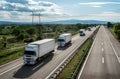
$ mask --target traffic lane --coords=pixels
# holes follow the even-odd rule
[[[8,72],[10,74],[11,74],[10,77],[9,76],[7,76],[8,77],[8,79],[11,77],[11,75],[14,75],[17,72],[17,68],[15,68],[15,71],[13,70],[13,72]],[[24,70],[24,67],[22,66],[21,67],[18,67],[19,70],[18,70],[18,73],[19,71],[27,71],[27,70]],[[21,76],[24,76],[25,74],[22,74]],[[32,74],[29,73],[30,75],[29,76],[32,75]],[[27,69],[29,70],[33,68]],[[4,74],[5,76],[8,74]],[[5,79],[7,79],[6,76]],[[37,71],[33,72],[34,73]],[[49,63],[49,62],[48,62]],[[20,68],[20,69],[19,68]],[[21,68],[22,68],[22,69]],[[25,72],[26,73],[26,72]],[[14,73],[14,74],[13,73]],[[43,74],[43,73],[42,73]],[[16,75],[15,75],[16,76]],[[3,78],[2,79],[3,79]]]
[[[23,61],[23,57],[22,57],[18,59],[17,59],[6,64],[0,66],[0,75],[4,74],[2,73],[9,70],[10,72],[11,68],[12,68],[12,69],[20,65],[22,65]],[[78,34],[76,35],[72,38],[73,40],[74,38],[73,42],[78,38],[79,35]],[[56,47],[57,49],[57,45],[56,43]],[[76,39],[74,39],[75,37]],[[57,50],[56,49],[56,51],[57,51]],[[76,38],[76,37],[77,37],[77,38]]]
[[[23,57],[22,57],[18,59],[8,63],[4,65],[0,66],[0,73],[2,73],[2,72],[7,70],[22,63],[23,63]],[[74,36],[73,35],[72,42],[73,42],[77,39],[79,38],[79,34],[78,34]],[[56,44],[56,49],[57,47],[57,42]],[[86,33],[87,33],[87,32],[86,31]]]
[[[43,79],[57,66],[64,58],[64,57],[68,55],[67,52],[71,51],[70,50],[68,51],[62,52],[58,55],[53,57],[52,61],[50,61],[43,66],[41,67],[39,67],[33,71],[32,68],[34,67],[27,67],[29,68],[25,67],[21,67],[17,70],[16,68],[16,71],[12,70],[13,71],[6,73],[8,74],[3,74],[6,75],[0,78],[5,79],[13,79],[14,77],[14,79],[18,78],[22,78],[35,79]],[[74,47],[69,48],[72,50],[74,50],[72,48]],[[75,44],[72,45],[77,46]],[[79,40],[80,39],[76,40],[79,41]],[[78,42],[75,43],[78,44]],[[12,74],[13,72],[15,74]],[[60,58],[63,57],[62,59]],[[12,75],[13,77],[10,76]]]
[[[102,39],[101,46],[102,44],[101,48],[101,52],[99,53],[102,54],[97,56],[100,56],[95,59],[92,58],[94,58],[98,55],[95,56],[96,53],[94,55],[94,52],[99,52],[100,50],[97,50],[93,52],[94,51],[90,52],[93,54],[90,55],[86,65],[85,66],[84,70],[80,78],[81,79],[119,79],[120,77],[120,69],[118,69],[119,67],[119,63],[115,54],[116,53],[112,53],[114,52],[113,49],[110,44],[109,39],[106,35],[105,30],[104,32],[104,27],[101,27],[102,30],[101,33],[103,36],[101,37],[104,37],[100,39]],[[98,60],[99,60],[98,58],[102,59],[101,60],[101,64],[102,63],[101,65],[100,62]],[[101,44],[97,44],[96,46],[94,45],[95,47],[100,45]],[[94,61],[94,63],[90,62],[93,61]],[[98,63],[100,64],[98,65],[96,65],[97,64]],[[95,65],[97,66],[96,67],[95,69]],[[93,49],[95,49],[94,46]],[[100,42],[99,40],[98,42]],[[91,60],[92,59],[94,60]],[[97,62],[96,61],[97,59]]]
[[[120,42],[114,37],[110,31],[106,28],[106,31],[114,47],[119,57],[120,57],[120,51],[119,53],[120,49]]]
[[[70,47],[70,49],[73,49],[76,48],[76,45],[78,45],[79,43],[82,43],[79,39],[77,40],[76,45],[74,44],[75,47]],[[70,52],[71,53],[72,50],[71,51],[70,50],[66,51],[61,54],[64,54],[62,56],[66,54],[66,56],[68,56],[68,54],[65,53],[67,53]],[[45,73],[44,76],[40,76],[41,79],[44,79],[48,74],[46,75]],[[36,79],[40,79],[38,77],[36,77],[37,76],[37,74],[35,76],[31,77]],[[53,71],[54,68],[53,69],[51,68],[51,71],[50,72]],[[62,60],[60,60],[60,62],[63,61],[64,58]],[[61,59],[61,56],[59,55],[59,57]],[[47,66],[46,68],[48,68]],[[58,65],[59,63],[57,64]],[[56,65],[55,68],[56,68]],[[80,42],[78,43],[78,42]],[[43,71],[43,72],[45,72]],[[86,39],[86,38],[85,38]],[[55,63],[56,64],[56,63]],[[40,73],[40,72],[39,72]],[[50,74],[50,73],[49,73]]]
[[[43,68],[39,70],[35,72],[37,73],[34,73],[31,77],[27,77],[27,78],[34,79],[44,79],[49,73],[53,71],[54,67],[55,69],[58,64],[59,66],[59,62],[60,64],[62,60],[67,56],[68,56],[68,55],[76,46],[77,45],[81,42],[79,39],[75,42],[77,44],[73,44],[73,45],[68,48],[70,49],[67,49],[62,52],[55,54],[57,53],[53,54],[58,56],[53,56],[55,57],[51,60],[53,61],[48,62],[49,64],[48,65],[44,65],[44,68]],[[61,57],[62,57],[62,58],[61,59]],[[48,70],[48,68],[49,68],[49,69]],[[46,73],[46,71],[47,71],[47,72]],[[40,75],[41,74],[43,75]],[[39,76],[39,77],[38,78],[38,76]]]
[[[114,43],[111,42],[111,41],[108,35],[107,30],[104,28],[104,30],[105,32],[104,32],[106,35],[104,40],[106,41],[104,43],[105,43],[105,77],[106,79],[120,79],[120,68],[119,68],[120,63],[119,63],[119,60],[115,54],[116,50],[114,50],[115,48],[114,46],[112,46]],[[110,33],[110,32],[109,32]],[[112,44],[111,44],[112,43]]]
[[[89,56],[84,68],[82,73],[80,77],[80,79],[102,79],[102,75],[103,75],[102,71],[103,71],[102,61],[101,57],[102,59],[102,55],[101,50],[102,52],[101,46],[101,42],[99,41],[102,41],[101,36],[102,32],[102,28],[99,29],[101,30],[99,30],[97,35],[96,36],[96,40],[92,49]]]
[[[23,57],[22,57],[18,59],[17,59],[6,64],[0,66],[0,73],[4,71],[9,69],[10,68],[15,66],[23,62],[22,59],[23,61]],[[72,40],[73,42],[79,38],[79,34],[77,34],[73,36]],[[91,28],[94,30],[96,28]],[[57,42],[56,44],[56,49],[57,47]],[[86,33],[88,33],[87,31]]]
[[[104,41],[105,45],[105,52],[104,56],[105,60],[104,69],[104,79],[120,79],[120,70],[119,65],[120,65],[115,54],[114,53],[114,52],[109,42],[107,42],[108,40],[105,42]]]
[[[18,59],[8,63],[0,66],[0,76],[2,72],[3,73],[5,71],[7,71],[13,67],[15,67],[22,64],[23,63],[22,59],[23,61],[23,57],[22,57]]]

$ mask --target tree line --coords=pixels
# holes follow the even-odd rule
[[[87,25],[89,24],[83,24],[77,23],[79,24],[44,24],[28,25],[18,25],[4,26],[0,26],[0,42],[1,46],[0,47],[6,48],[7,44],[14,43],[18,42],[27,43],[37,40],[40,40],[46,38],[53,38],[57,39],[59,34],[69,32],[73,34],[73,35],[78,33],[79,31],[79,29],[84,28],[82,29],[87,29],[88,26],[97,26],[92,24]]]
[[[108,28],[112,28],[115,34],[120,41],[120,23],[117,23],[113,24],[110,22],[108,22],[107,25]]]

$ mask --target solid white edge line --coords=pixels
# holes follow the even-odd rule
[[[13,67],[12,68],[5,71],[1,73],[0,74],[1,75],[2,75],[10,71],[15,68],[16,68],[24,63],[20,63],[22,64],[19,64]]]
[[[96,37],[91,47],[89,52],[85,61],[79,74],[77,78],[78,79],[80,79],[81,75],[86,64],[89,56],[90,56],[90,54],[96,41]]]
[[[104,30],[106,34],[106,35],[108,38],[111,46],[117,58],[119,63],[120,63],[120,62],[119,55],[118,57],[116,50],[115,52],[115,48],[114,48],[112,43],[104,27]]]
[[[21,59],[23,57],[21,57],[17,59],[9,62],[0,66],[0,68],[10,64],[15,62]]]

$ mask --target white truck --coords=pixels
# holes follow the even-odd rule
[[[59,35],[58,42],[58,47],[63,47],[69,44],[71,44],[71,40],[72,36],[71,33],[67,33]]]
[[[88,27],[88,31],[91,31],[91,27]]]
[[[23,59],[24,59],[24,64],[31,64],[32,65],[36,63],[41,59],[45,58],[46,55],[49,55],[49,53],[53,52],[55,47],[55,40],[53,39],[44,39],[42,40],[41,40],[30,43],[26,46]]]
[[[85,36],[85,30],[84,29],[80,29],[79,34],[80,32],[80,36]]]

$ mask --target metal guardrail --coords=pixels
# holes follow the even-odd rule
[[[71,53],[72,54],[70,54],[58,65],[56,69],[51,72],[45,79],[54,79],[58,76],[56,75],[60,75],[59,74],[65,67],[70,61],[78,51],[80,48],[88,39],[93,37],[94,31],[93,34],[88,37],[84,38],[86,39],[84,40],[77,46],[76,47]]]

